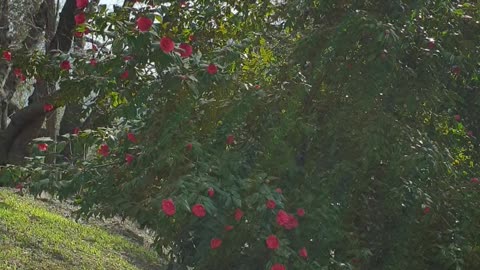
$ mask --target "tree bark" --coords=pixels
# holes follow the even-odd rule
[[[14,74],[9,64],[4,61],[0,61],[0,102],[2,102],[2,109],[0,112],[1,125],[0,126],[2,130],[6,129],[9,115],[8,108],[10,106],[11,99],[16,90],[18,78]],[[33,10],[31,16],[32,20],[31,27],[28,34],[23,42],[18,42],[23,44],[25,50],[29,51],[35,48],[40,40],[45,27],[45,15],[46,7],[44,2],[41,3],[38,10]],[[2,11],[0,19],[0,47],[7,48],[11,42],[6,32],[9,30],[8,21],[8,13],[9,11],[8,6],[1,6]],[[8,5],[8,0],[3,4]],[[11,53],[15,54],[15,51]]]
[[[9,9],[8,0],[0,0],[0,49],[5,49],[9,47],[10,42],[8,37],[9,27],[9,18],[8,20]],[[5,61],[0,61],[0,101],[4,101],[6,99],[7,95],[6,91],[5,91],[4,87],[6,83],[9,71],[9,64]],[[0,50],[1,54],[2,50]]]
[[[6,129],[6,128],[8,124],[8,110],[9,110],[8,106],[8,102],[4,101],[1,101],[0,106],[1,104],[1,110],[0,129],[2,130]]]
[[[71,47],[73,36],[73,30],[75,27],[75,23],[74,18],[76,7],[76,0],[67,0],[61,12],[58,26],[55,34],[50,42],[49,46],[47,48],[47,52],[51,52],[55,50],[58,50],[65,53],[69,51]]]
[[[43,33],[45,29],[48,9],[48,7],[45,1],[43,1],[40,6],[38,10],[32,13],[32,27],[29,29],[28,34],[22,43],[25,49],[28,51],[35,49],[39,43],[42,39]]]
[[[27,149],[26,147],[40,129],[45,115],[42,104],[36,104],[27,107],[19,111],[12,116],[10,123],[6,129],[0,133],[0,164],[10,163],[15,164],[21,163],[24,157],[27,153]],[[28,141],[27,138],[31,138]]]
[[[46,23],[45,38],[47,42],[45,44],[46,49],[46,53],[49,53],[50,49],[50,45],[48,41],[53,40],[55,34],[56,24],[56,9],[55,0],[46,0],[46,4],[48,7],[46,17]],[[55,110],[46,120],[47,136],[51,138],[56,142],[58,133],[58,131],[56,127],[59,114],[59,110]],[[49,94],[53,93],[56,89],[55,84],[51,85],[47,85],[46,92]],[[55,155],[50,155],[46,157],[45,162],[50,163],[55,163]]]
[[[49,88],[54,89],[56,83],[52,82],[48,82],[38,79],[35,84],[35,89],[30,99],[30,104],[25,108],[15,113],[12,117],[10,123],[6,129],[0,133],[0,164],[8,164],[6,163],[18,164],[24,162],[24,158],[28,153],[28,145],[33,138],[37,137],[47,114],[43,110],[43,106],[46,100],[53,100],[55,95]],[[45,5],[48,6],[46,10],[50,16],[41,17],[37,17],[38,19],[45,18],[45,24],[51,29],[46,29],[46,37],[54,35],[49,43],[47,39],[46,53],[51,54],[60,51],[66,53],[70,50],[72,42],[73,30],[75,26],[74,17],[76,6],[76,0],[67,0],[60,14],[59,25],[55,33],[54,28],[55,19],[50,15],[56,12],[51,10],[54,5],[49,5],[54,1],[48,0],[42,4],[40,13],[45,10]],[[4,13],[2,3],[7,3],[9,0],[0,0],[0,9],[4,15],[9,13]],[[0,28],[0,38],[2,33]]]
[[[0,47],[4,48],[8,47],[9,43],[10,43],[8,38],[9,24],[8,13],[9,15],[9,9],[8,0],[0,0]]]

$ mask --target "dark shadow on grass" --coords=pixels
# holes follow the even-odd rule
[[[128,253],[122,252],[122,257],[126,258],[127,261],[132,264],[143,270],[164,270],[166,266],[159,261],[157,264],[152,265],[152,262],[147,261],[142,254],[138,254]]]

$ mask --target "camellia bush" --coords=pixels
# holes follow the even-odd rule
[[[26,185],[34,195],[46,190],[62,199],[73,198],[82,216],[121,217],[131,219],[154,231],[156,249],[169,261],[171,269],[352,269],[477,269],[480,265],[479,201],[478,110],[480,30],[480,10],[474,1],[433,1],[411,2],[309,0],[305,1],[152,1],[146,3],[128,2],[112,11],[87,1],[78,1],[74,18],[77,49],[67,54],[10,56],[4,58],[20,68],[18,76],[35,76],[58,83],[60,89],[42,108],[49,114],[64,105],[83,104],[82,112],[78,116],[95,122],[89,129],[76,128],[54,141],[45,137],[34,139],[31,158],[20,166],[6,166],[1,178]]]

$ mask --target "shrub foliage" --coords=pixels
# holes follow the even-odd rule
[[[298,1],[151,1],[150,5],[130,4],[112,11],[90,3],[85,22],[77,26],[77,31],[90,30],[90,35],[108,44],[104,50],[87,46],[83,52],[46,58],[27,56],[18,58],[27,75],[39,74],[60,82],[61,93],[54,106],[88,101],[84,113],[93,109],[103,112],[99,128],[63,135],[63,141],[49,142],[45,152],[34,143],[35,152],[29,163],[21,167],[8,167],[2,178],[26,183],[34,195],[46,190],[63,199],[73,197],[81,207],[79,213],[88,216],[123,216],[155,231],[158,251],[180,267],[204,269],[476,269],[480,267],[479,201],[478,164],[478,110],[480,30],[480,9],[475,1],[351,1],[305,0]],[[61,70],[60,61],[71,62],[71,70]],[[43,162],[48,155],[57,157],[55,163]]]

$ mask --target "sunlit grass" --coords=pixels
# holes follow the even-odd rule
[[[47,269],[51,270],[60,269],[160,269],[159,260],[155,253],[146,250],[142,247],[132,243],[119,236],[112,235],[103,230],[96,227],[78,224],[73,221],[60,216],[38,206],[33,200],[0,190],[0,269]],[[135,264],[128,260],[134,260]]]

